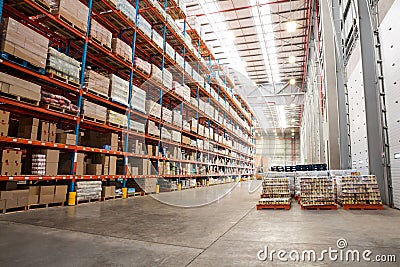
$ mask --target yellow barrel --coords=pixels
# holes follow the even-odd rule
[[[122,188],[122,198],[125,199],[127,198],[127,188]]]
[[[156,185],[155,193],[158,194],[160,193],[160,185]]]
[[[206,181],[206,186],[209,186],[210,184],[210,182],[208,181]]]
[[[182,190],[182,184],[180,183],[178,183],[178,190]]]
[[[74,206],[76,203],[76,192],[69,192],[68,199],[68,205],[70,206]]]

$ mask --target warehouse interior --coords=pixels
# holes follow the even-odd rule
[[[400,121],[396,112],[398,108],[400,25],[396,18],[400,11],[400,0],[12,0],[0,0],[1,35],[0,70],[0,266],[260,266],[265,265],[316,266],[326,264],[334,266],[396,266],[400,256],[400,231],[398,227],[400,203]]]

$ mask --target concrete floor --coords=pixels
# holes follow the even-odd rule
[[[149,196],[78,205],[74,207],[63,207],[35,210],[11,214],[0,215],[0,266],[107,266],[111,267],[148,266],[262,266],[270,265],[311,266],[323,265],[342,266],[344,262],[331,262],[328,258],[323,262],[279,262],[275,256],[274,262],[257,260],[257,252],[268,245],[269,250],[308,250],[315,249],[317,253],[330,247],[337,249],[336,243],[339,238],[345,238],[348,243],[347,249],[370,250],[375,254],[395,255],[400,262],[400,211],[387,208],[383,211],[304,211],[294,202],[290,211],[274,210],[256,211],[255,206],[259,197],[260,190],[253,194],[249,194],[247,181],[235,187],[231,184],[160,194],[161,201],[184,206],[200,206],[196,208],[184,208],[163,204]],[[362,262],[358,264],[347,263],[352,266],[400,266],[394,263],[379,264]],[[227,195],[211,204],[202,206],[207,203],[217,199],[227,193]]]

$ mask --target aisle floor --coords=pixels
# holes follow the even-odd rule
[[[337,239],[344,238],[348,244],[347,249],[371,250],[374,254],[395,255],[400,262],[400,211],[388,208],[383,211],[347,211],[340,209],[336,211],[303,211],[294,201],[291,210],[266,210],[258,211],[254,208],[259,198],[260,188],[254,193],[249,193],[249,185],[255,186],[256,181],[240,183],[236,186],[229,184],[160,194],[161,201],[156,200],[151,196],[140,197],[85,204],[73,207],[60,207],[0,215],[0,266],[100,266],[119,267],[142,266],[264,266],[268,265],[315,266],[324,264],[341,266],[344,262],[331,262],[327,256],[323,262],[280,262],[275,255],[274,261],[260,261],[257,257],[258,251],[268,246],[269,251],[274,250],[296,251],[313,250],[319,252],[330,247],[337,249]],[[381,263],[380,266],[399,266],[394,263]],[[367,266],[378,266],[378,263],[370,263]],[[192,208],[176,206],[200,206]],[[360,262],[359,266],[366,266],[365,262]],[[168,205],[160,202],[166,202],[173,205]],[[351,266],[357,265],[352,261]]]

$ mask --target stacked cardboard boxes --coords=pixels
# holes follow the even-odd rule
[[[162,72],[156,65],[152,64],[151,74],[151,78],[155,81],[159,83],[162,83]]]
[[[39,102],[41,98],[41,86],[35,84],[18,78],[4,73],[0,72],[0,92],[17,96],[19,96],[35,101]]]
[[[56,185],[55,188],[53,203],[62,203],[66,201],[67,196],[68,186],[66,185]]]
[[[179,142],[179,143],[181,142],[181,138],[182,136],[180,132],[174,130],[173,129],[171,133],[172,135],[171,137],[172,141]]]
[[[162,118],[164,121],[169,123],[172,124],[172,111],[165,107],[162,107]]]
[[[150,75],[151,73],[151,64],[144,60],[138,57],[135,57],[134,60],[134,67],[135,67],[140,70],[144,72],[145,74]]]
[[[127,116],[123,114],[110,110],[108,110],[107,113],[107,122],[113,124],[121,126],[125,128],[127,127]],[[132,120],[131,123],[132,125]]]
[[[154,117],[161,119],[161,109],[162,111],[161,105],[151,100],[147,100],[145,106],[146,104],[146,113]]]
[[[168,43],[166,43],[166,50],[165,50],[168,56],[169,55],[173,60],[174,58],[176,53],[175,52],[174,48]]]
[[[171,72],[166,69],[164,69],[163,80],[162,84],[168,89],[172,90],[173,78],[173,76]]]
[[[145,131],[145,125],[146,124],[135,121],[131,121],[131,126],[130,124],[131,130],[141,133],[144,133]]]
[[[73,83],[79,84],[80,62],[58,51],[51,47],[48,50],[48,56],[46,68],[46,73],[51,73],[69,80],[75,82]]]
[[[125,60],[129,62],[132,62],[132,47],[120,39],[118,38],[113,38],[112,41],[112,52],[119,56]]]
[[[136,11],[132,4],[131,4],[126,0],[117,0],[117,5],[116,3],[116,5],[118,10],[120,10],[131,22],[135,23]],[[116,1],[116,0],[111,0],[114,2]]]
[[[190,121],[190,130],[193,132],[197,133],[198,127],[198,121],[196,119],[192,118]]]
[[[7,149],[3,149],[2,153],[0,169],[1,169],[1,175],[13,176],[16,175],[21,175],[21,171],[22,153],[20,150]]]
[[[150,160],[148,159],[134,158],[132,161],[132,166],[138,168],[138,175],[150,175],[155,174],[155,170]]]
[[[136,191],[143,191],[146,193],[154,193],[156,188],[157,178],[140,178],[138,179],[134,179],[136,184],[135,189],[136,187]]]
[[[112,100],[120,103],[124,105],[128,106],[129,100],[129,82],[111,73],[110,78],[110,96]]]
[[[29,194],[29,190],[14,190],[10,191],[0,191],[0,209],[9,209],[27,206],[28,204]]]
[[[40,34],[11,18],[6,18],[2,26],[2,33],[1,50],[18,58],[20,58],[30,63],[35,66],[42,68],[45,68],[46,64],[46,55],[49,43],[49,40]]]
[[[147,124],[147,134],[154,136],[158,136],[159,138],[160,134],[160,131],[156,125],[155,122],[151,121],[148,121]]]
[[[18,137],[33,140],[37,140],[39,125],[39,119],[35,118],[31,118],[27,117],[29,118],[21,118],[19,121],[17,138]]]
[[[100,181],[78,181],[76,184],[77,201],[81,201],[93,199],[98,199],[101,197],[102,187],[102,182]]]
[[[45,142],[56,142],[56,136],[57,128],[57,124],[48,122],[46,121],[40,121],[39,126],[39,140]]]
[[[88,8],[86,5],[82,3],[78,0],[55,0],[52,6],[52,13],[57,15],[68,22],[72,23],[75,27],[81,30],[82,32],[86,32],[87,28],[87,24]]]
[[[146,113],[146,92],[143,90],[135,86],[133,86],[133,94],[131,104],[132,108],[133,108],[141,112]]]
[[[302,206],[327,205],[334,205],[335,203],[333,189],[333,184],[332,180],[328,177],[321,176],[323,177],[299,177],[300,183],[300,202]]]
[[[158,48],[163,48],[163,37],[155,31],[153,30],[152,34],[152,38],[153,42],[154,42],[160,47]]]
[[[181,111],[175,110],[173,112],[173,124],[178,127],[181,128],[182,126],[182,116],[180,112]]]
[[[47,204],[54,203],[55,186],[53,185],[49,185],[51,186],[40,186],[39,189],[39,204]]]
[[[342,205],[382,205],[378,184],[375,175],[369,175],[359,176],[354,175],[348,176],[338,177],[337,182],[338,202]]]
[[[111,49],[112,35],[112,33],[95,20],[92,19],[91,22],[91,26],[90,33],[91,37],[107,48]]]
[[[86,100],[84,101],[83,102],[83,112],[84,116],[88,118],[97,120],[101,122],[106,122],[107,116],[107,108],[91,102],[90,102]]]
[[[109,93],[110,84],[110,80],[109,78],[98,73],[90,69],[86,69],[85,74],[85,87],[89,90],[93,91],[100,94],[101,95],[108,97]]]
[[[59,143],[69,145],[75,145],[76,143],[76,135],[73,133],[64,132],[63,130],[57,130],[56,135],[56,142]]]
[[[72,153],[61,153],[59,156],[58,172],[60,175],[67,174],[71,174],[72,164]],[[76,156],[76,170],[75,174],[80,176],[85,174],[85,166],[84,161],[85,155],[82,153],[77,153]]]
[[[152,35],[152,27],[150,23],[141,15],[139,13],[138,22],[138,26],[141,31],[151,39]]]
[[[8,136],[9,124],[9,119],[10,113],[6,111],[0,110],[0,137],[7,136]]]
[[[289,186],[289,179],[286,177],[279,177],[275,178],[265,178],[263,181],[263,190],[261,195],[261,199],[259,200],[259,204],[264,205],[290,205],[291,200]]]
[[[167,128],[163,127],[161,129],[161,137],[162,139],[171,140],[172,137],[170,132]]]
[[[86,174],[89,175],[102,175],[103,173],[103,165],[101,164],[88,163],[90,164],[86,164]]]

